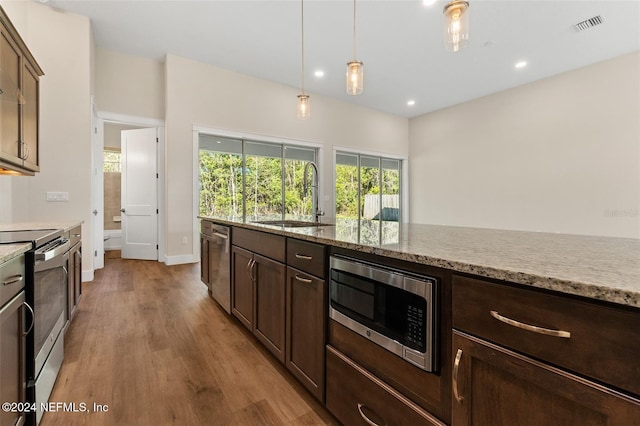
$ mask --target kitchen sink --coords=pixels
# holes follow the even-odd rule
[[[305,227],[328,226],[333,226],[333,224],[324,223],[308,221],[288,220],[265,220],[261,221],[257,221],[253,223],[255,223],[275,226],[279,226],[292,228]]]

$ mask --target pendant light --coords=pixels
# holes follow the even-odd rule
[[[353,9],[353,60],[347,63],[346,80],[346,90],[349,95],[356,95],[362,93],[363,89],[363,62],[356,60],[356,0],[354,0]]]
[[[301,89],[302,93],[297,96],[298,100],[297,105],[297,118],[303,120],[310,118],[310,99],[309,95],[305,94],[304,87],[304,0],[301,0],[301,58]]]
[[[469,30],[468,9],[469,5],[468,1],[462,0],[454,0],[445,5],[443,12],[446,18],[444,26],[444,37],[446,50],[457,52],[468,45],[469,41]]]

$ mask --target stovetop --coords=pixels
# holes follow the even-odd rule
[[[43,230],[26,230],[4,231],[0,231],[0,244],[19,243],[32,243],[32,247],[39,247],[55,239],[63,234],[62,230],[58,229],[45,229]]]

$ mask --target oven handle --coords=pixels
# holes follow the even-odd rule
[[[23,336],[25,336],[33,329],[35,321],[35,315],[33,309],[28,303],[24,302],[23,301],[23,305],[30,311],[32,320],[30,326],[26,332],[23,332]]]
[[[47,261],[52,259],[64,253],[69,250],[70,246],[68,239],[62,238],[59,244],[55,245],[52,249],[42,252],[36,252],[35,257],[35,261]]]

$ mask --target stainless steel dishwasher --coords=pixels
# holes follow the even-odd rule
[[[230,277],[230,259],[231,228],[226,226],[214,224],[208,221],[202,220],[201,225],[201,280],[208,287],[210,295],[230,314],[231,312],[230,289],[231,284]]]

